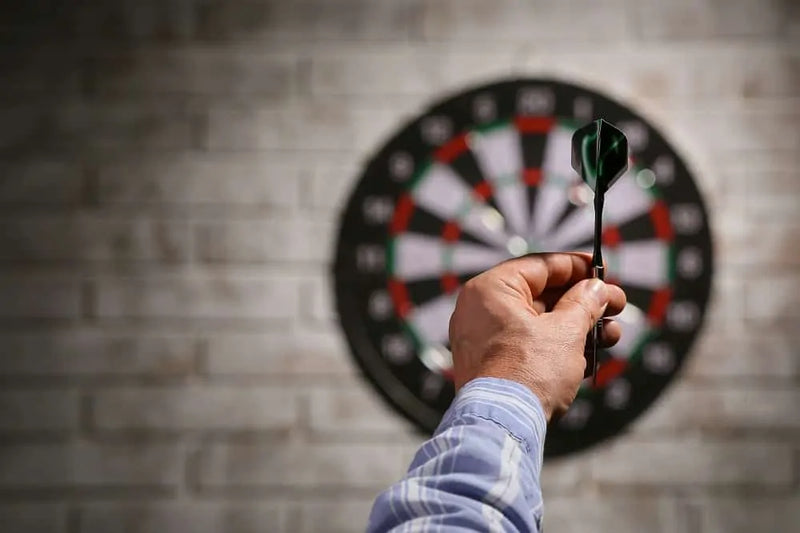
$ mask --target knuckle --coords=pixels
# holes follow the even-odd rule
[[[585,301],[581,299],[571,299],[571,306],[575,313],[580,316],[583,322],[588,323],[594,322],[594,311],[591,305]]]
[[[468,294],[476,292],[480,290],[480,276],[476,276],[468,280],[462,287],[461,294],[467,293]]]
[[[584,301],[578,301],[578,307],[582,312],[588,322],[594,322],[594,312],[591,306]]]

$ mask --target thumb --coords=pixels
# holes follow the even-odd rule
[[[563,320],[580,326],[583,331],[588,333],[596,321],[600,320],[608,304],[608,296],[605,282],[595,278],[582,280],[569,289],[558,301],[553,308],[552,313]]]

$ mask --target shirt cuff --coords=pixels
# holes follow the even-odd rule
[[[528,387],[513,381],[497,378],[486,377],[472,380],[461,388],[442,420],[437,433],[450,425],[457,419],[465,415],[470,415],[490,420],[503,428],[524,446],[526,452],[541,464],[543,457],[544,442],[546,434],[547,423],[543,408],[539,399]]]

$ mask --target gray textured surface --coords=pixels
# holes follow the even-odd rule
[[[0,21],[0,521],[4,533],[77,533],[193,531],[324,533],[361,531],[375,491],[400,475],[419,440],[358,378],[338,333],[326,280],[334,223],[361,162],[395,126],[442,92],[509,73],[553,75],[592,85],[636,106],[668,135],[688,159],[710,206],[716,238],[718,272],[706,328],[681,379],[625,436],[579,456],[549,464],[543,475],[548,531],[731,533],[800,531],[800,514],[800,251],[800,9],[794,0],[569,1],[473,0],[249,0],[89,0],[68,8],[63,1],[18,2]]]

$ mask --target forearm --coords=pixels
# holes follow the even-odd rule
[[[405,478],[381,494],[376,501],[371,514],[368,531],[373,533],[386,532],[402,525],[410,531],[423,530],[437,526],[447,526],[448,530],[534,532],[539,531],[542,517],[542,500],[539,482],[546,425],[545,417],[538,399],[524,386],[505,380],[483,378],[472,381],[462,388],[433,437],[423,445],[417,453]]]

